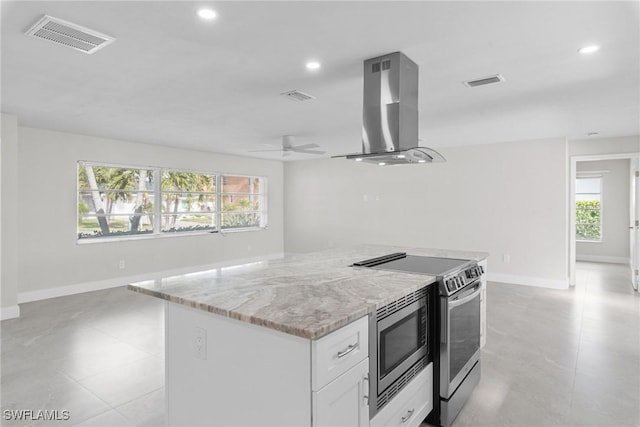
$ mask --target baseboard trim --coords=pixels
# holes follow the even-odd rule
[[[520,285],[539,287],[555,289],[569,289],[569,282],[568,278],[563,280],[552,279],[537,277],[503,274],[488,272],[487,277],[487,281],[505,283]]]
[[[184,274],[213,269],[228,267],[234,265],[245,264],[276,259],[282,258],[285,255],[282,253],[266,255],[225,261],[202,265],[186,267],[142,274],[137,275],[125,276],[102,280],[69,285],[34,291],[18,293],[17,299],[19,304],[88,292],[123,286],[136,282],[148,280],[153,280],[170,276]]]
[[[20,316],[20,309],[18,305],[17,304],[13,306],[4,307],[0,308],[0,320],[6,320],[10,319],[17,318]]]
[[[622,264],[628,265],[630,262],[630,258],[620,257],[607,256],[593,255],[582,255],[576,254],[576,261],[597,262],[605,263]]]

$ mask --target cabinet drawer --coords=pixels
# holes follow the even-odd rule
[[[312,390],[317,391],[368,357],[368,315],[318,340],[312,341]]]
[[[418,427],[424,419],[433,409],[433,363],[431,363],[417,376],[377,414],[370,422],[370,427]]]

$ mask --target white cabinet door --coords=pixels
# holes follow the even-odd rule
[[[338,426],[349,426],[358,427],[369,426],[369,410],[368,401],[369,387],[368,380],[369,362],[367,358],[317,392],[313,392],[313,427]]]

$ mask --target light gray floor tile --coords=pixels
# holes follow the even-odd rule
[[[157,409],[165,407],[165,388],[163,387],[115,408],[129,420],[135,423],[135,425],[142,427],[159,427],[167,425],[166,413],[162,410]]]
[[[164,361],[157,357],[151,356],[146,358],[122,365],[116,368],[80,380],[79,383],[106,402],[114,408],[125,403],[152,392],[164,386]]]
[[[74,427],[136,427],[136,424],[131,422],[116,410],[110,410],[106,412],[96,416],[78,424],[74,424]]]
[[[98,347],[94,349],[76,352],[59,362],[60,370],[76,380],[81,380],[87,377],[117,369],[122,365],[149,357],[149,354],[123,342],[117,341],[111,345]]]
[[[2,396],[3,426],[43,425],[42,421],[28,422],[4,419],[5,410],[28,410],[69,411],[69,419],[67,423],[83,421],[111,409],[105,402],[74,381],[59,374],[42,373],[42,376],[37,376],[22,378],[15,378],[10,381],[2,380]],[[61,421],[55,422],[59,424],[65,424]]]

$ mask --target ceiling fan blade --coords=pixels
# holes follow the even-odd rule
[[[305,149],[315,148],[319,147],[319,145],[314,143],[309,143],[311,144],[306,144],[295,146],[292,147],[294,151],[307,150]]]
[[[294,150],[299,153],[310,154],[316,154],[321,155],[319,154],[324,154],[326,153],[325,151],[311,150],[296,150],[298,149]]]
[[[254,150],[248,150],[248,152],[271,152],[280,151],[284,151],[283,149],[279,148],[277,149],[272,149]]]

